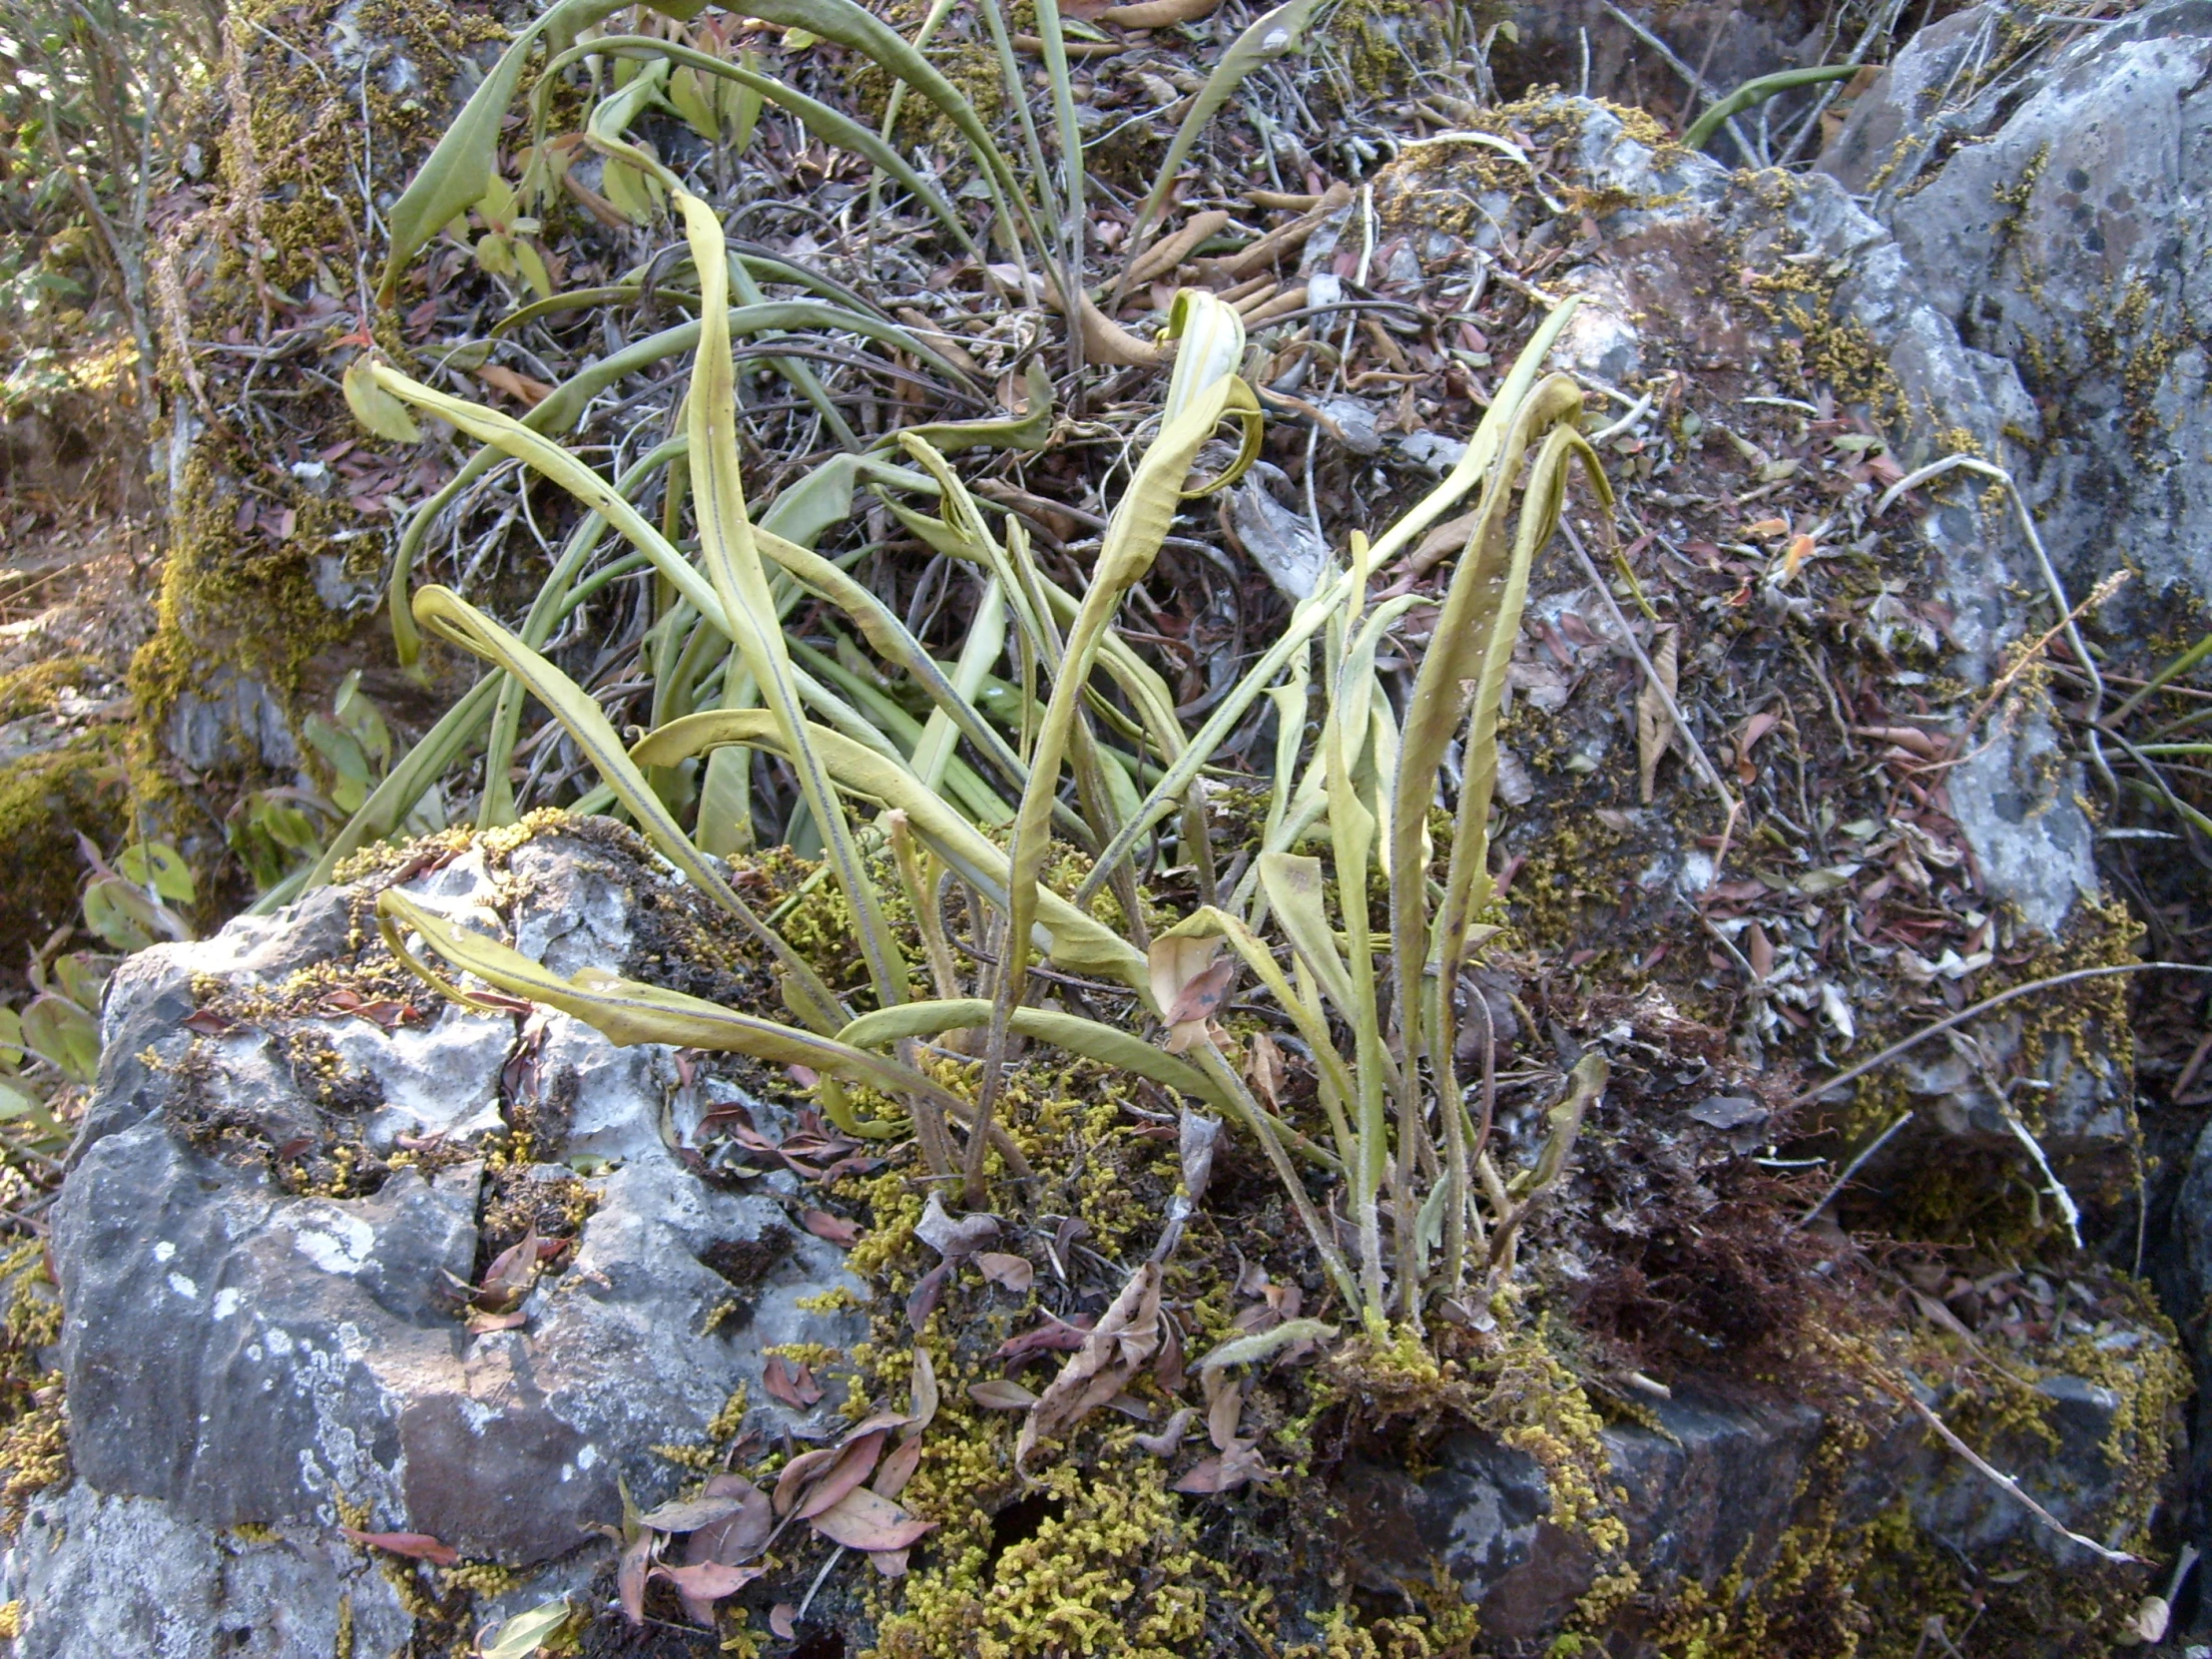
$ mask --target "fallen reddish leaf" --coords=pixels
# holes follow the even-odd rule
[[[951,1264],[940,1262],[917,1281],[907,1301],[906,1314],[910,1329],[917,1333],[921,1331],[941,1300],[944,1288],[949,1276]]]
[[[869,1560],[878,1573],[887,1578],[896,1578],[904,1575],[907,1569],[908,1549],[874,1551],[869,1553]]]
[[[634,1626],[642,1626],[644,1619],[644,1597],[649,1574],[649,1556],[655,1534],[641,1528],[636,1537],[623,1549],[618,1568],[618,1598],[626,1616]]]
[[[901,1442],[881,1461],[870,1484],[872,1489],[886,1498],[896,1499],[917,1468],[924,1447],[918,1433]]]
[[[936,1523],[917,1519],[894,1502],[863,1487],[856,1487],[830,1508],[810,1518],[814,1528],[831,1541],[870,1553],[904,1549],[933,1529]]]
[[[778,1602],[771,1610],[768,1622],[773,1633],[783,1640],[795,1640],[797,1635],[796,1608],[790,1603]]]
[[[841,1447],[829,1446],[815,1448],[797,1455],[780,1472],[772,1503],[777,1514],[787,1514],[797,1501],[800,1493],[815,1475],[840,1455]]]
[[[1236,974],[1237,960],[1234,956],[1224,956],[1203,969],[1186,981],[1162,1016],[1163,1022],[1171,1026],[1207,1020],[1215,1013],[1226,999]]]
[[[1257,1478],[1267,1478],[1274,1472],[1267,1468],[1254,1443],[1237,1440],[1222,1455],[1204,1459],[1175,1482],[1175,1490],[1199,1494],[1228,1491]]]
[[[835,1461],[817,1481],[796,1511],[800,1519],[811,1519],[830,1508],[852,1490],[864,1483],[879,1459],[886,1434],[878,1430],[861,1436],[844,1447]]]
[[[1072,1324],[1046,1315],[1046,1323],[1032,1330],[1009,1339],[995,1352],[993,1358],[1002,1361],[1018,1360],[1038,1353],[1071,1352],[1079,1349],[1090,1334],[1092,1316],[1082,1316]]]
[[[1037,1397],[1034,1391],[1011,1380],[980,1380],[968,1385],[967,1392],[971,1400],[990,1409],[1026,1409],[1035,1403]]]
[[[823,1390],[812,1375],[810,1367],[803,1363],[794,1371],[782,1356],[773,1356],[764,1369],[763,1383],[768,1392],[778,1400],[796,1409],[810,1408],[823,1398]]]
[[[439,1566],[454,1566],[460,1558],[457,1550],[429,1534],[414,1532],[368,1532],[340,1526],[341,1534],[355,1544],[429,1562]]]
[[[803,1222],[807,1230],[816,1236],[842,1248],[849,1248],[858,1240],[861,1230],[855,1223],[820,1210],[810,1209],[804,1213]]]
[[[653,1569],[652,1575],[667,1579],[676,1587],[688,1615],[702,1627],[712,1629],[715,1623],[715,1603],[766,1573],[767,1566],[739,1566],[709,1561],[676,1566],[660,1565]]]
[[[739,1506],[724,1518],[699,1527],[687,1539],[685,1555],[687,1562],[716,1561],[729,1565],[740,1565],[754,1558],[764,1548],[775,1527],[775,1510],[769,1494],[740,1476],[725,1474],[712,1477],[705,1488],[708,1495],[736,1497]]]

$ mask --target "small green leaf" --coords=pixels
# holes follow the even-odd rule
[[[178,850],[166,842],[137,842],[125,848],[116,861],[116,868],[129,880],[141,886],[152,885],[159,896],[172,902],[192,903],[196,895],[196,885],[190,866]]]
[[[92,1015],[75,1003],[51,992],[40,995],[21,1013],[22,1038],[29,1049],[58,1068],[75,1083],[90,1084],[97,1073],[100,1054],[99,1028]]]
[[[30,1115],[42,1109],[44,1103],[17,1083],[0,1081],[0,1120],[11,1120]]]
[[[344,396],[355,419],[372,434],[394,442],[414,443],[420,441],[420,430],[404,403],[376,384],[369,374],[369,359],[360,356],[346,368],[342,380]]]
[[[479,1648],[480,1659],[529,1659],[557,1634],[571,1617],[570,1603],[564,1598],[534,1607],[508,1619],[481,1641]]]
[[[477,265],[488,275],[502,277],[514,276],[517,270],[513,247],[508,238],[496,233],[488,233],[477,241],[474,252]]]
[[[20,1066],[25,1056],[20,1015],[12,1007],[0,1006],[0,1070],[12,1072]]]
[[[140,950],[153,944],[160,931],[152,901],[137,887],[117,876],[102,876],[89,883],[82,900],[82,910],[88,929],[111,946],[125,952]]]
[[[542,255],[531,242],[517,240],[512,243],[512,253],[523,279],[540,298],[551,298],[553,291],[552,280]]]
[[[57,959],[52,966],[52,978],[59,986],[61,993],[88,1011],[98,1011],[113,962],[112,958],[81,952],[70,952]]]

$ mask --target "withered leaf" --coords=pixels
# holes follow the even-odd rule
[[[1081,1316],[1073,1323],[1061,1321],[1047,1313],[1044,1323],[1035,1329],[1008,1339],[995,1352],[993,1358],[1002,1361],[1018,1360],[1039,1353],[1076,1351],[1087,1341],[1091,1332],[1090,1316]]]
[[[863,1484],[879,1459],[885,1435],[882,1430],[862,1435],[842,1448],[837,1458],[818,1479],[796,1511],[801,1519],[811,1519],[836,1504],[849,1492]]]
[[[1017,1469],[1040,1438],[1055,1437],[1117,1394],[1152,1356],[1159,1344],[1161,1267],[1149,1260],[1136,1271],[1110,1308],[1032,1407],[1016,1444]]]
[[[1234,1441],[1230,1450],[1200,1462],[1175,1482],[1175,1490],[1191,1493],[1216,1493],[1231,1490],[1254,1479],[1270,1477],[1274,1472],[1268,1469],[1258,1452],[1256,1442]]]
[[[1216,1371],[1201,1373],[1208,1401],[1207,1417],[1209,1438],[1218,1451],[1227,1452],[1234,1448],[1244,1405],[1243,1388],[1227,1379],[1226,1373]]]
[[[929,1318],[939,1305],[951,1270],[951,1263],[941,1262],[917,1280],[907,1300],[906,1313],[909,1328],[918,1334],[926,1325]]]
[[[1280,1046],[1267,1032],[1257,1032],[1251,1037],[1245,1073],[1260,1098],[1273,1110],[1280,1110],[1282,1090],[1286,1074]]]
[[[1212,1017],[1226,1000],[1235,977],[1237,958],[1225,956],[1211,964],[1185,982],[1162,1018],[1171,1026],[1204,1021]]]
[[[810,1367],[803,1362],[794,1371],[781,1354],[771,1357],[764,1369],[763,1385],[772,1396],[795,1409],[809,1409],[823,1398],[823,1389],[813,1377]]]
[[[1160,1431],[1154,1434],[1139,1434],[1134,1437],[1134,1443],[1152,1456],[1164,1458],[1173,1454],[1180,1446],[1196,1413],[1192,1407],[1182,1406],[1177,1408]]]
[[[474,370],[475,375],[496,390],[514,398],[529,407],[535,407],[556,389],[550,384],[498,364],[485,363]]]
[[[1210,1183],[1216,1147],[1222,1127],[1222,1120],[1185,1108],[1182,1113],[1178,1131],[1179,1154],[1185,1190],[1194,1206],[1202,1199]],[[1253,1054],[1256,1065],[1264,1043],[1270,1056],[1275,1053],[1275,1045],[1263,1032],[1254,1039]],[[1272,1084],[1264,1091],[1271,1105],[1276,1103],[1276,1087]],[[1279,1058],[1274,1061],[1276,1079],[1280,1079],[1281,1067]]]
[[[687,1540],[685,1553],[687,1562],[716,1561],[728,1565],[740,1565],[758,1556],[775,1529],[775,1511],[770,1495],[740,1476],[725,1474],[712,1477],[707,1485],[707,1495],[735,1497],[738,1506],[724,1518],[700,1526]]]
[[[1164,28],[1178,24],[1202,20],[1218,8],[1222,0],[1143,0],[1138,4],[1111,7],[1099,14],[1099,21],[1130,30]]]
[[[474,1299],[476,1308],[486,1313],[506,1313],[522,1300],[536,1283],[541,1259],[539,1234],[533,1221],[522,1239],[495,1258],[488,1269]]]
[[[916,1436],[932,1421],[939,1404],[939,1393],[931,1359],[927,1350],[917,1345],[914,1350],[909,1388],[911,1431]]]
[[[797,1608],[790,1603],[780,1602],[772,1607],[769,1617],[769,1624],[773,1633],[781,1639],[788,1641],[795,1640],[797,1636]]]
[[[981,1252],[974,1259],[988,1282],[1018,1294],[1027,1293],[1034,1281],[1034,1267],[1026,1258],[1009,1253]]]
[[[807,1230],[816,1236],[842,1248],[849,1248],[859,1239],[861,1230],[854,1222],[815,1209],[810,1209],[803,1215],[803,1222]]]
[[[847,1492],[837,1504],[810,1518],[810,1524],[823,1535],[841,1545],[871,1553],[907,1548],[937,1524],[916,1518],[896,1503],[862,1486]]]
[[[667,1579],[676,1587],[688,1615],[703,1628],[715,1628],[715,1602],[734,1593],[767,1572],[767,1566],[745,1566],[706,1561],[677,1566],[661,1565],[652,1568],[652,1575]]]
[[[644,1622],[644,1598],[649,1572],[649,1559],[655,1535],[652,1531],[641,1529],[623,1550],[618,1567],[618,1597],[625,1615],[634,1626],[642,1626]]]
[[[884,1497],[895,1499],[915,1472],[922,1454],[923,1444],[919,1434],[915,1433],[900,1442],[878,1465],[874,1477],[869,1483],[872,1489]]]
[[[471,1335],[481,1335],[520,1328],[527,1323],[527,1315],[520,1307],[503,1313],[488,1313],[472,1307],[465,1316],[464,1326]]]
[[[779,1515],[789,1513],[802,1491],[813,1478],[840,1455],[842,1448],[836,1445],[810,1449],[795,1456],[780,1472],[772,1504]]]
[[[966,1391],[971,1400],[990,1409],[1026,1409],[1035,1404],[1038,1398],[1034,1391],[1010,1380],[987,1380],[970,1382]]]
[[[1639,692],[1636,709],[1640,799],[1647,806],[1653,803],[1658,765],[1675,738],[1675,728],[1667,705],[1676,695],[1678,684],[1679,631],[1670,627],[1659,632],[1656,648],[1651,654],[1653,673]]]
[[[870,1563],[882,1577],[893,1578],[903,1576],[907,1569],[909,1550],[901,1548],[893,1550],[878,1550],[869,1553]]]
[[[915,1224],[914,1235],[948,1262],[956,1262],[970,1256],[999,1232],[998,1219],[986,1213],[968,1213],[955,1220],[945,1212],[938,1196],[931,1193],[921,1218]]]
[[[443,1566],[457,1565],[460,1557],[457,1550],[430,1534],[415,1532],[368,1532],[342,1526],[338,1529],[350,1542]]]
[[[941,1262],[913,1282],[913,1290],[907,1294],[907,1330],[919,1332],[944,1299],[944,1286],[954,1272],[949,1260]]]
[[[662,1532],[687,1533],[721,1520],[737,1511],[743,1504],[742,1496],[735,1494],[716,1494],[674,1500],[660,1505],[640,1517],[639,1524]]]

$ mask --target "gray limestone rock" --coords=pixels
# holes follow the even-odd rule
[[[1597,1430],[1614,1496],[1611,1512],[1627,1527],[1622,1563],[1639,1575],[1639,1605],[1657,1606],[1694,1583],[1713,1593],[1729,1581],[1746,1593],[1783,1562],[1783,1540],[1794,1526],[1845,1540],[1902,1501],[1928,1541],[1970,1559],[1989,1559],[1999,1547],[2024,1534],[2062,1565],[2086,1554],[2038,1526],[2021,1506],[1924,1435],[1917,1420],[1903,1413],[1853,1431],[1850,1459],[1821,1471],[1816,1457],[1831,1426],[1821,1410],[1801,1400],[1764,1398],[1718,1383],[1677,1383],[1671,1398],[1647,1398],[1648,1421],[1623,1421]],[[1583,1532],[1555,1515],[1550,1483],[1537,1459],[1479,1432],[1448,1436],[1424,1476],[1375,1462],[1352,1462],[1342,1479],[1340,1532],[1354,1580],[1370,1594],[1399,1593],[1440,1566],[1480,1611],[1486,1652],[1517,1656],[1553,1652],[1552,1639],[1596,1580],[1602,1562]],[[2007,1437],[1998,1453],[2030,1493],[2064,1519],[2086,1523],[2110,1504],[2126,1475],[2127,1444],[2116,1440],[2120,1395],[2078,1378],[2054,1375],[2041,1382],[2056,1443],[2028,1434]],[[1632,1608],[1610,1622],[1605,1651],[1622,1659],[1647,1659],[1661,1651]]]
[[[401,1647],[413,1624],[377,1568],[330,1532],[291,1528],[252,1539],[183,1517],[172,1506],[141,1497],[106,1496],[81,1482],[33,1505],[15,1542],[0,1559],[0,1592],[23,1605],[15,1659],[324,1659],[340,1650],[339,1629],[349,1625],[355,1653],[381,1656]]]
[[[211,980],[275,992],[297,967],[351,961],[350,892],[337,891],[200,942],[143,951],[118,971],[105,1013],[107,1063],[53,1218],[53,1254],[66,1316],[60,1347],[77,1485],[19,1547],[14,1571],[44,1585],[107,1572],[137,1589],[27,1629],[25,1654],[210,1653],[234,1604],[270,1656],[325,1652],[349,1553],[327,1545],[341,1504],[368,1504],[377,1527],[431,1533],[470,1556],[528,1567],[572,1556],[622,1513],[617,1477],[646,1505],[674,1491],[682,1472],[650,1448],[696,1439],[742,1385],[763,1428],[819,1437],[830,1419],[777,1405],[761,1385],[766,1347],[793,1342],[848,1347],[864,1330],[857,1315],[803,1310],[800,1299],[840,1285],[861,1296],[833,1247],[804,1230],[770,1185],[738,1193],[702,1181],[670,1145],[671,1126],[697,1121],[667,1049],[618,1047],[566,1016],[484,1015],[455,1007],[389,1029],[342,1015],[260,1016],[225,1030],[185,1028]],[[624,965],[640,893],[667,876],[586,836],[549,835],[524,846],[495,874],[476,850],[407,883],[409,893],[455,920],[517,939],[564,970]],[[535,1125],[569,1132],[550,1152],[587,1159],[589,1207],[570,1257],[528,1296],[522,1328],[471,1336],[459,1318],[465,1286],[484,1270],[479,1216],[492,1191],[477,1145],[507,1128],[514,1056],[532,1045]],[[315,1136],[349,1113],[368,1153],[435,1142],[434,1172],[398,1167],[357,1197],[300,1196],[276,1181],[266,1148]],[[303,1040],[334,1061],[335,1088],[288,1062]],[[258,1555],[219,1529],[279,1527],[286,1542]],[[558,1163],[504,1177],[556,1183],[578,1190],[572,1170]]]

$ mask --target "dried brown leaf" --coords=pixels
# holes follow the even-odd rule
[[[1196,1414],[1195,1410],[1188,1406],[1181,1406],[1173,1413],[1160,1431],[1155,1434],[1139,1434],[1134,1437],[1134,1443],[1151,1455],[1164,1458],[1172,1455],[1181,1445]]]
[[[816,1447],[796,1455],[780,1472],[774,1494],[774,1510],[780,1515],[789,1513],[810,1481],[840,1456],[843,1448],[838,1446]]]
[[[1186,1107],[1181,1114],[1178,1131],[1178,1151],[1185,1191],[1193,1206],[1202,1200],[1210,1182],[1222,1121]],[[1254,1038],[1253,1055],[1260,1054],[1260,1044],[1265,1043],[1271,1056],[1275,1055],[1274,1043],[1263,1033]],[[1275,1104],[1275,1089],[1271,1087],[1264,1091],[1271,1106]],[[1281,1071],[1280,1058],[1273,1061],[1278,1079]]]
[[[881,1430],[863,1435],[842,1448],[837,1458],[818,1480],[797,1509],[798,1518],[811,1519],[831,1507],[848,1493],[864,1483],[879,1459],[885,1435]]]
[[[846,1493],[837,1504],[809,1519],[815,1530],[834,1542],[869,1553],[906,1549],[937,1524],[915,1518],[898,1504],[860,1486]]]
[[[896,1499],[917,1468],[923,1451],[923,1442],[918,1432],[901,1441],[880,1463],[870,1484],[870,1488],[886,1498]]]
[[[660,1505],[640,1517],[639,1524],[666,1533],[689,1533],[734,1514],[744,1505],[741,1494],[715,1494],[675,1500]]]
[[[1035,1274],[1034,1266],[1024,1257],[1008,1253],[982,1252],[975,1257],[976,1264],[990,1283],[1018,1294],[1026,1293],[1033,1285]]]
[[[677,1566],[661,1565],[652,1568],[652,1575],[666,1579],[676,1587],[688,1615],[704,1628],[715,1628],[715,1602],[736,1592],[768,1571],[767,1566],[742,1566],[706,1561]]]
[[[1679,630],[1668,628],[1660,631],[1656,648],[1651,654],[1653,677],[1645,683],[1637,698],[1636,711],[1640,798],[1645,806],[1652,804],[1658,767],[1675,737],[1674,725],[1668,710],[1668,701],[1675,698],[1678,685]]]
[[[1221,1455],[1203,1460],[1175,1482],[1175,1490],[1192,1493],[1216,1493],[1231,1490],[1254,1479],[1270,1477],[1275,1472],[1268,1469],[1254,1442],[1237,1441]]]
[[[853,1222],[817,1209],[808,1209],[802,1219],[807,1231],[841,1248],[850,1248],[860,1237],[861,1229]]]
[[[1010,1380],[992,1380],[987,1379],[970,1383],[966,1391],[971,1401],[991,1409],[1027,1409],[1037,1402],[1038,1396],[1034,1391]]]
[[[782,1355],[770,1357],[763,1374],[763,1385],[772,1396],[795,1409],[809,1409],[823,1398],[823,1389],[813,1377],[810,1367],[803,1363],[794,1370]]]
[[[1099,14],[1098,21],[1121,28],[1133,30],[1149,30],[1202,20],[1218,9],[1222,0],[1144,0],[1140,4],[1112,7]]]
[[[910,1378],[910,1401],[909,1412],[912,1434],[917,1436],[933,1419],[938,1407],[940,1398],[932,1361],[927,1350],[917,1345],[913,1352],[912,1370]]]
[[[625,1615],[634,1626],[642,1626],[644,1622],[644,1598],[649,1572],[649,1559],[655,1535],[652,1531],[641,1529],[622,1551],[618,1567],[618,1598]]]
[[[931,1193],[921,1218],[915,1224],[914,1235],[948,1262],[957,1262],[973,1254],[999,1233],[999,1224],[994,1216],[978,1212],[968,1213],[955,1220],[945,1212],[938,1196]]]
[[[727,1565],[741,1565],[758,1555],[774,1532],[776,1512],[770,1495],[741,1476],[725,1474],[712,1477],[706,1487],[708,1495],[735,1497],[738,1506],[724,1518],[701,1526],[687,1538],[685,1556],[688,1562],[717,1561]]]
[[[1039,1439],[1057,1436],[1117,1394],[1159,1348],[1161,1267],[1149,1261],[1137,1270],[1086,1340],[1032,1407],[1016,1444],[1017,1469]]]

